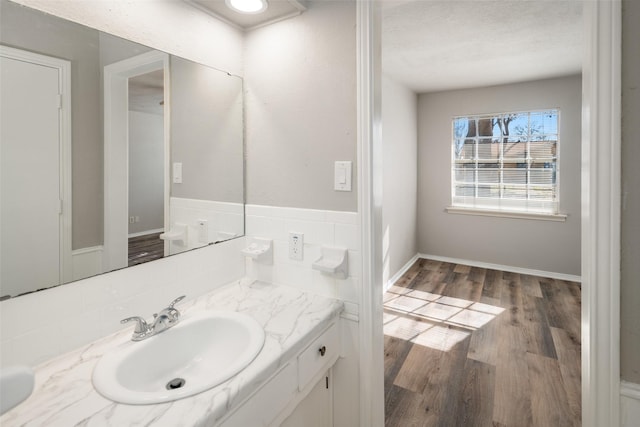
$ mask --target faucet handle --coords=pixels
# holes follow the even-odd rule
[[[168,308],[174,308],[174,305],[182,300],[187,296],[185,295],[183,295],[177,298],[169,304]]]
[[[135,321],[137,322],[134,330],[134,333],[141,334],[147,332],[149,328],[147,323],[144,318],[138,316],[134,316],[132,317],[126,318],[121,320],[120,323],[123,324],[127,323],[131,321]]]

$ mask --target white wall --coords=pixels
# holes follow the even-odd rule
[[[255,30],[247,34],[245,44],[245,91],[247,170],[246,201],[251,204],[345,211],[357,211],[356,128],[356,60],[355,1],[313,1],[307,3],[308,10],[300,16]],[[353,192],[337,192],[333,190],[334,164],[338,160],[353,161]]]
[[[387,283],[417,252],[417,96],[410,90],[385,75],[382,81],[382,122],[383,160],[383,207],[382,211],[384,239],[383,250],[384,260],[383,283]]]
[[[129,223],[129,233],[137,233],[164,228],[164,120],[162,115],[153,114],[135,111],[129,111],[129,216],[138,216],[139,222]]]
[[[580,212],[581,130],[581,76],[566,77],[511,85],[423,94],[418,97],[418,250],[424,254],[579,276],[581,272]],[[450,214],[444,210],[450,204],[451,182],[451,122],[453,117],[460,115],[530,110],[547,108],[560,108],[559,176],[560,212],[568,215],[566,222],[558,222]]]

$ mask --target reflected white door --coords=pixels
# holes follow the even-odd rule
[[[1,185],[0,196],[1,204],[0,295],[14,295],[56,285],[60,282],[60,150],[59,73],[58,69],[0,56],[0,137]]]

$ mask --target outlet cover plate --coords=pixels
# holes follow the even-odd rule
[[[291,232],[289,234],[289,258],[296,260],[303,260],[304,235],[303,233]]]

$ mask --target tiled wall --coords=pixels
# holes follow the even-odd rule
[[[266,265],[247,258],[247,275],[257,279],[283,285],[291,286],[311,292],[344,300],[346,313],[356,314],[361,282],[361,247],[358,213],[291,208],[285,208],[256,205],[246,205],[246,236],[273,239],[273,265]],[[322,245],[346,248],[348,252],[349,272],[347,279],[337,279],[312,269],[313,262],[320,258]],[[304,233],[303,261],[289,259],[288,240],[290,232]]]
[[[188,252],[153,262],[89,278],[47,290],[0,302],[0,366],[19,364],[35,365],[124,328],[119,322],[122,318],[138,315],[149,318],[179,295],[186,294],[188,299],[201,295],[244,275],[277,284],[289,286],[345,301],[345,312],[357,318],[357,306],[361,283],[361,260],[359,218],[357,213],[246,205],[246,236],[273,239],[273,265],[264,265],[243,257],[240,251],[246,246],[246,240],[242,238]],[[349,258],[349,276],[345,279],[335,279],[311,268],[312,263],[319,258],[322,245],[347,248]],[[288,259],[288,236],[291,231],[304,234],[303,261]]]
[[[0,366],[19,364],[34,365],[124,328],[119,322],[123,318],[135,315],[151,318],[151,314],[165,307],[176,297],[185,294],[189,300],[245,275],[244,261],[240,251],[244,245],[244,239],[240,238],[152,262],[86,279],[5,301],[0,303]]]
[[[199,239],[198,221],[207,220],[208,235],[206,241],[211,242],[225,240],[234,236],[240,236],[244,234],[244,205],[240,203],[232,203],[170,197],[170,209],[171,227],[175,224],[182,224],[188,226],[188,243],[184,245],[171,242],[171,254],[178,253],[201,246],[203,244]]]

